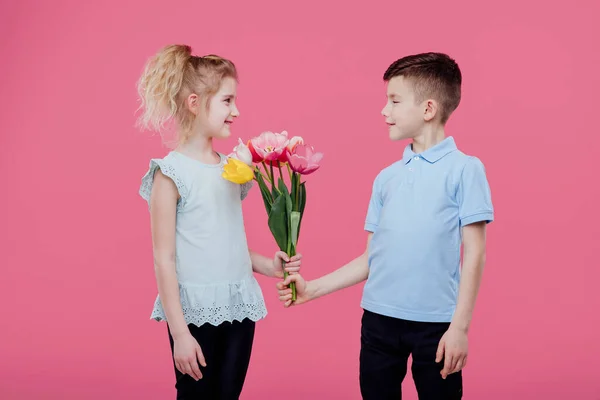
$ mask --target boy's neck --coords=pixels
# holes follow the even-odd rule
[[[417,136],[413,138],[412,143],[412,149],[414,153],[421,153],[436,145],[441,142],[445,139],[445,131],[443,126],[435,125],[437,126],[428,126],[426,125],[423,131]]]

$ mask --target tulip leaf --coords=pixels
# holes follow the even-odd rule
[[[295,173],[292,173],[291,182],[291,196],[293,207],[293,211],[299,211],[299,201],[298,196],[299,192],[298,188],[299,182],[299,174]]]
[[[275,183],[275,177],[273,167],[273,162],[270,162],[270,178],[272,183],[272,187],[271,189],[273,198],[275,199],[278,195],[278,194]]]
[[[306,203],[306,191],[305,182],[304,182],[299,185],[298,198],[298,212],[300,213],[300,217],[298,223],[298,227],[297,238],[299,238],[300,234],[300,228],[302,220],[304,215],[304,211]]]
[[[280,195],[275,200],[272,205],[270,213],[269,212],[268,223],[269,227],[274,238],[281,251],[286,251],[288,244],[288,222],[286,208],[286,196]]]
[[[258,170],[255,174],[257,179],[257,180],[261,193],[267,214],[268,215],[270,214],[273,200],[272,201],[272,196],[270,191],[262,175]]]
[[[293,257],[291,243],[292,234],[291,227],[289,223],[290,215],[292,211],[292,200],[289,193],[288,189],[282,177],[280,177],[278,181],[278,188],[280,193],[280,197],[284,199],[285,203],[285,214],[287,234],[287,242],[285,247],[280,250],[287,252],[285,253]]]
[[[287,187],[284,180],[280,177],[278,182],[278,186],[280,193],[281,191],[281,196],[285,196],[286,206],[286,211],[288,215],[291,213],[292,209],[292,201]]]
[[[306,191],[305,182],[304,182],[300,184],[299,197],[299,212],[303,215],[304,211],[306,203]]]
[[[290,215],[291,240],[292,248],[295,254],[295,251],[298,239],[299,229],[300,222],[301,216],[300,212],[296,211],[292,211]]]

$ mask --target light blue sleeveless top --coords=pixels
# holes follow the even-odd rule
[[[227,181],[221,176],[227,157],[221,154],[220,164],[205,164],[173,150],[164,159],[151,159],[148,172],[143,177],[139,193],[149,204],[155,171],[159,169],[176,184],[180,197],[177,206],[176,229],[176,269],[184,317],[187,323],[199,326],[205,323],[218,325],[226,321],[242,320],[246,318],[256,321],[266,316],[267,312],[261,289],[253,274],[242,214],[242,201],[247,195],[254,181],[241,185]],[[166,318],[158,295],[150,318],[160,321]]]

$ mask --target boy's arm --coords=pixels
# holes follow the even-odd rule
[[[464,249],[463,262],[459,292],[455,314],[452,320],[451,327],[461,330],[468,333],[484,267],[486,254],[486,222],[480,222],[474,224],[468,225],[463,228],[463,243]]]
[[[312,281],[305,281],[300,274],[290,274],[286,280],[277,284],[281,301],[285,303],[285,307],[292,305],[291,296],[291,290],[287,286],[292,282],[296,282],[297,299],[293,304],[301,304],[318,298],[339,290],[355,285],[367,279],[369,274],[368,257],[368,249],[372,235],[369,231],[367,242],[367,246],[364,253],[338,269],[322,277]]]
[[[457,372],[465,367],[468,350],[467,334],[469,329],[485,263],[486,249],[486,221],[466,225],[463,229],[463,244],[464,250],[462,271],[456,310],[448,331],[442,338],[438,347],[436,362],[440,362],[445,356],[444,367],[441,372],[443,378],[452,373]]]
[[[297,273],[300,269],[302,254],[297,254],[290,258],[285,252],[279,251],[276,253],[274,258],[270,258],[248,249],[250,255],[253,271],[260,274],[270,277],[280,278],[284,278],[282,263],[285,262],[285,270],[289,273]]]

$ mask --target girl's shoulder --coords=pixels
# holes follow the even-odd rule
[[[162,158],[152,158],[149,162],[148,168],[142,177],[139,192],[140,196],[150,204],[150,198],[154,182],[155,173],[160,170],[162,174],[171,179],[175,184],[178,190],[180,198],[178,204],[178,208],[183,207],[188,194],[185,182],[185,167],[181,165],[181,162],[174,152],[170,152]]]

